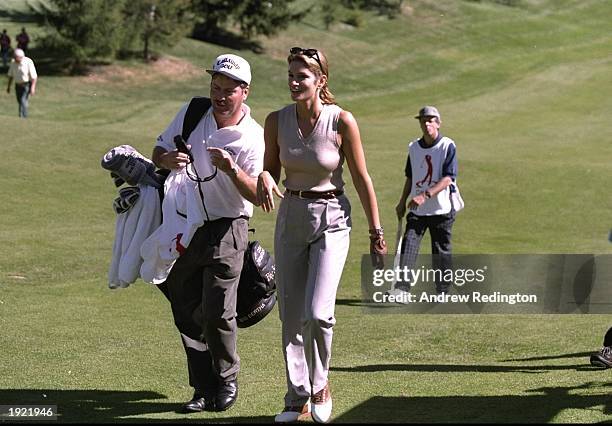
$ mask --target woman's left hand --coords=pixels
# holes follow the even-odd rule
[[[276,183],[272,177],[269,172],[265,171],[258,176],[257,185],[257,204],[260,205],[265,212],[271,212],[275,207],[274,203],[273,194],[276,194],[280,198],[284,198]]]
[[[375,269],[382,269],[384,266],[384,257],[387,253],[387,245],[383,235],[378,235],[374,236],[370,236],[370,253],[372,261],[372,264]]]

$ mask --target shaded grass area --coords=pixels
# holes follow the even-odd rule
[[[612,408],[607,374],[584,363],[591,349],[599,344],[599,336],[583,331],[607,327],[607,316],[501,316],[363,315],[355,299],[338,299],[338,321],[330,376],[337,422],[502,422],[590,422],[608,419]],[[0,400],[6,402],[58,404],[62,422],[113,422],[146,421],[269,422],[282,404],[283,383],[279,325],[276,310],[256,327],[240,331],[239,344],[241,356],[240,397],[232,412],[185,415],[176,412],[189,393],[179,339],[171,323],[168,305],[155,288],[139,283],[126,290],[108,291],[95,280],[81,280],[77,285],[71,282],[51,288],[43,284],[19,288],[19,282],[2,286],[3,363],[1,367]],[[52,318],[41,308],[54,305]],[[42,301],[37,304],[20,304],[21,299]],[[19,316],[19,326],[8,320]]]
[[[609,405],[609,397],[605,394],[583,396],[572,394],[577,388],[564,388],[542,388],[533,390],[534,395],[483,397],[477,396],[401,397],[373,397],[359,404],[341,416],[334,419],[334,423],[359,423],[366,419],[374,419],[380,423],[487,423],[500,422],[499,418],[512,419],[512,423],[544,423],[554,421],[561,410],[588,410],[598,406]],[[167,418],[155,420],[156,415],[173,411],[176,405],[163,401],[164,396],[155,392],[139,391],[59,390],[47,389],[31,390],[11,390],[5,394],[0,389],[0,396],[5,401],[20,401],[24,403],[40,403],[40,395],[47,395],[47,399],[59,406],[59,419],[64,422],[76,422],[89,421],[103,423],[116,423],[131,422],[130,418],[148,416],[148,423],[167,422]],[[204,420],[208,423],[270,423],[271,416],[234,416],[230,414],[222,419],[188,417],[184,415],[174,421],[184,423],[200,423]],[[592,383],[580,388],[594,388],[604,393],[611,385],[603,383]],[[79,413],[97,413],[94,417]]]

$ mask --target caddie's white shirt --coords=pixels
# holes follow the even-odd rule
[[[194,159],[194,164],[187,166],[190,174],[194,175],[194,165],[199,176],[203,179],[214,173],[214,167],[211,162],[207,147],[217,147],[226,150],[232,157],[235,163],[248,175],[255,178],[263,171],[263,159],[265,148],[263,129],[250,115],[250,108],[243,103],[244,116],[238,125],[218,129],[211,107],[193,131],[188,139]],[[210,220],[226,217],[253,216],[253,204],[247,200],[241,195],[230,177],[225,172],[218,170],[217,174],[212,180],[201,183],[205,206]],[[175,150],[174,137],[182,133],[183,120],[189,104],[187,103],[181,109],[168,127],[157,139],[156,145],[168,151]]]
[[[418,139],[409,144],[409,157],[412,173],[411,179],[412,181],[410,196],[412,198],[424,192],[435,185],[445,176],[450,176],[455,183],[456,173],[456,169],[455,144],[453,140],[444,136],[431,147],[422,147]],[[415,210],[410,211],[419,216],[427,216],[445,214],[450,213],[452,208],[451,199],[451,190],[455,189],[452,184],[434,196],[426,201]]]
[[[10,65],[7,74],[8,76],[13,78],[15,83],[25,83],[38,78],[36,70],[33,62],[29,57],[25,57],[19,62],[13,60]]]

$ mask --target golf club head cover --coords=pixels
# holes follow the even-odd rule
[[[132,147],[128,145],[122,145],[112,149],[103,156],[101,163],[102,167],[114,173],[130,185],[145,184],[156,188],[160,188],[161,184],[156,178],[155,169],[155,165]]]
[[[113,181],[115,185],[115,187],[119,187],[125,183],[125,181],[119,176],[116,173],[112,172],[110,174]]]
[[[123,188],[119,191],[119,197],[116,198],[113,203],[113,207],[116,213],[119,214],[127,212],[137,201],[140,195],[140,189],[137,187],[131,186]]]

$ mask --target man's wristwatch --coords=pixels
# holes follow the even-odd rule
[[[239,167],[234,163],[229,173],[235,177],[237,177],[239,173]]]
[[[429,190],[426,190],[424,193],[424,195],[426,199],[430,199],[431,197],[431,192],[430,194]]]

